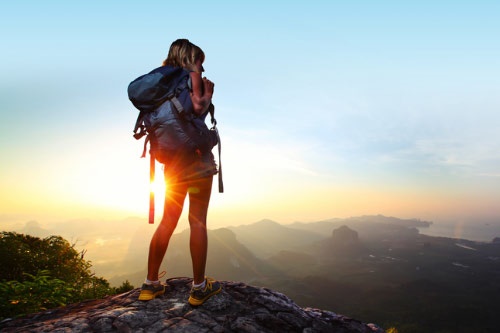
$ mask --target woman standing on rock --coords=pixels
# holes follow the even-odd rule
[[[163,216],[160,224],[152,237],[149,250],[147,277],[141,289],[139,300],[151,300],[165,292],[165,285],[159,281],[159,268],[162,262],[172,235],[180,218],[186,196],[189,195],[190,249],[193,271],[193,284],[188,302],[194,306],[201,305],[210,297],[222,291],[220,283],[204,276],[207,257],[207,247],[208,243],[206,222],[209,203],[211,194],[212,180],[217,171],[213,155],[210,151],[198,152],[200,156],[195,162],[178,159],[174,156],[165,165],[164,173],[167,184]],[[190,72],[191,84],[190,95],[195,115],[204,119],[209,111],[214,90],[214,83],[202,76],[205,54],[199,47],[185,39],[178,39],[171,44],[167,59],[163,62],[163,66],[181,67]]]

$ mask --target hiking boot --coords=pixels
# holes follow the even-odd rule
[[[198,288],[192,287],[188,301],[190,305],[194,306],[198,306],[202,304],[209,298],[214,295],[219,293],[222,289],[221,284],[217,281],[207,277],[206,280],[206,284],[204,288]]]
[[[141,288],[141,291],[138,299],[144,301],[148,301],[153,299],[158,296],[163,295],[165,292],[165,285],[161,283],[155,284],[148,284],[144,283]]]

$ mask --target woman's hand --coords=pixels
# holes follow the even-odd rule
[[[205,77],[201,78],[201,73],[197,72],[191,72],[192,89],[191,96],[194,112],[199,115],[204,113],[208,108],[211,103],[212,98],[214,90],[214,83],[209,80]]]
[[[212,97],[214,90],[214,83],[205,77],[203,77],[204,90],[205,94],[210,96],[211,97]]]

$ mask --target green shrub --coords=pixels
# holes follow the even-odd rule
[[[67,283],[59,279],[51,277],[49,271],[41,270],[35,275],[25,273],[25,280],[21,282],[15,280],[6,282],[0,282],[0,311],[2,319],[8,317],[14,317],[40,311],[47,309],[66,305],[71,298],[74,290],[70,287],[68,287]]]
[[[0,319],[28,314],[89,299],[98,299],[110,295],[116,294],[116,290],[110,286],[108,281],[91,273],[91,263],[84,259],[85,251],[79,252],[66,240],[59,236],[51,236],[43,239],[13,232],[0,232],[0,267],[5,267],[0,272]],[[121,287],[128,288],[130,284],[128,282]]]
[[[124,293],[126,292],[134,289],[134,286],[127,280],[123,282],[122,285],[116,288],[115,289],[115,293],[118,294]]]

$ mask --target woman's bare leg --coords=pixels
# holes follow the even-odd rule
[[[207,257],[208,240],[207,235],[207,229],[206,225],[208,208],[211,194],[212,184],[213,177],[207,177],[191,182],[188,189],[189,195],[189,212],[190,234],[190,248],[192,260],[193,276],[194,284],[199,284],[203,282],[205,278],[205,269]]]
[[[154,234],[151,240],[150,244],[148,262],[148,272],[147,279],[151,281],[156,281],[158,278],[159,268],[162,262],[168,246],[171,237],[176,227],[182,212],[183,206],[187,191],[186,184],[168,184],[167,186],[163,216],[161,222]]]

